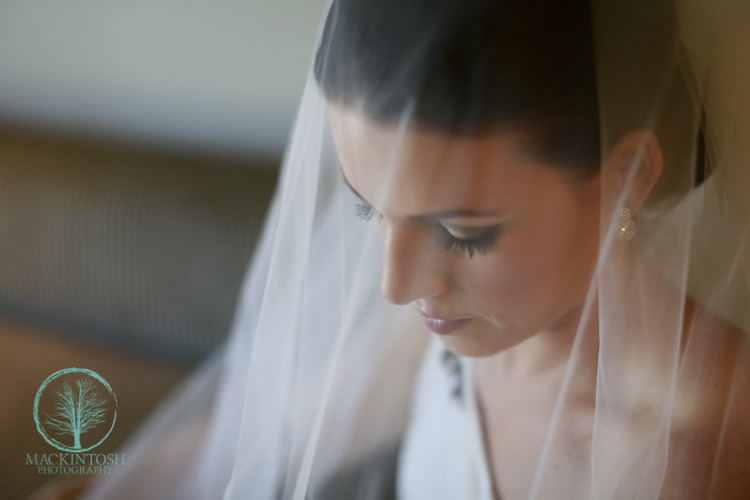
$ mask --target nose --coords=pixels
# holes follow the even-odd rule
[[[381,278],[381,293],[385,299],[392,303],[401,305],[410,303],[416,300],[439,295],[449,287],[449,277],[440,267],[441,249],[430,233],[419,227],[418,223],[387,223],[380,233],[383,243],[383,268]]]

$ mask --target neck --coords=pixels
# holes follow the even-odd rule
[[[483,378],[487,378],[486,382],[493,384],[499,380],[511,380],[515,382],[540,380],[561,379],[572,354],[578,356],[577,367],[596,370],[598,351],[598,320],[595,304],[593,310],[594,314],[590,314],[586,324],[580,325],[582,308],[571,312],[567,318],[547,330],[543,331],[508,349],[489,357],[475,359],[474,364],[478,383]],[[576,346],[576,339],[580,329],[581,338]]]
[[[566,380],[565,405],[575,419],[565,422],[577,430],[582,422],[589,423],[595,406],[596,372],[598,353],[598,319],[596,314],[588,315],[592,318],[579,330],[581,310],[571,320],[542,332],[511,348],[489,357],[473,360],[473,374],[478,407],[483,429],[483,437],[493,478],[493,484],[498,488],[494,497],[523,498],[528,496],[534,470],[539,462],[551,420],[560,397],[561,388]],[[566,367],[575,355],[575,368],[571,377],[566,379]]]

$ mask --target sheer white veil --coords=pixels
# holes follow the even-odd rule
[[[440,81],[428,90],[429,97],[411,93],[407,80],[432,77],[431,49],[444,41],[449,20],[492,19],[516,1],[440,1],[427,19],[420,18],[431,1],[334,0],[326,13],[319,42],[264,233],[247,277],[232,332],[225,346],[169,398],[125,448],[126,464],[92,486],[87,499],[362,499],[389,498],[396,482],[398,449],[413,418],[415,381],[432,336],[411,307],[390,304],[380,294],[383,252],[374,221],[366,223],[356,217],[358,198],[345,184],[329,115],[329,101],[389,126],[387,169],[396,170],[408,130],[430,128],[465,136],[464,121],[497,111],[483,99],[488,90],[464,85],[471,105],[455,108],[422,104],[441,95]],[[602,169],[601,227],[598,256],[568,361],[552,406],[544,438],[528,489],[528,498],[583,499],[750,498],[737,474],[750,464],[749,352],[745,332],[750,331],[750,24],[750,6],[735,0],[594,0],[590,10],[601,164],[629,130],[651,130],[661,146],[665,169],[647,199],[631,215],[638,229],[630,242],[617,239],[618,211],[637,189],[645,149],[637,149],[626,170]],[[391,25],[403,25],[399,33],[421,26],[419,35],[406,52],[396,44],[386,47],[388,57],[364,63],[356,45],[342,45],[332,33],[343,22],[361,23],[363,38],[389,37]],[[565,12],[567,2],[531,1],[544,27],[548,11]],[[457,82],[482,58],[456,61]],[[462,49],[482,52],[486,38],[478,36]],[[398,189],[387,182],[374,206]],[[580,380],[591,380],[591,395],[581,395]],[[587,348],[595,345],[596,368],[592,373]],[[429,434],[438,444],[446,432],[438,428]],[[460,356],[457,363],[470,367],[472,358]],[[580,419],[581,407],[590,408],[587,419]],[[550,34],[533,32],[524,41]],[[358,2],[371,9],[357,14]],[[398,17],[386,11],[398,4]],[[387,59],[393,66],[378,73]]]

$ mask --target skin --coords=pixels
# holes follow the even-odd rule
[[[395,304],[408,304],[429,317],[472,320],[456,332],[438,337],[451,352],[474,357],[474,383],[496,498],[511,500],[528,498],[577,333],[582,338],[567,388],[564,417],[556,433],[560,462],[546,464],[545,479],[585,498],[590,492],[588,484],[570,484],[591,461],[599,356],[609,356],[610,374],[619,374],[609,403],[632,400],[631,414],[600,412],[598,422],[616,439],[608,446],[627,447],[629,457],[638,457],[658,439],[655,409],[674,391],[668,455],[681,461],[668,461],[660,499],[750,498],[750,436],[744,423],[750,420],[750,383],[740,376],[750,361],[747,335],[682,295],[643,263],[632,244],[615,241],[608,252],[600,282],[608,291],[602,304],[590,287],[600,250],[600,213],[606,221],[618,206],[627,205],[637,214],[661,173],[661,152],[652,133],[634,130],[619,140],[605,160],[599,175],[580,177],[535,158],[517,131],[466,138],[373,122],[356,112],[330,105],[330,121],[347,183],[367,206],[383,244],[382,295]],[[598,463],[607,472],[597,494],[612,496],[643,460],[620,464],[615,453],[612,463]],[[470,239],[494,234],[493,243],[471,253],[460,245],[445,245],[445,232],[456,238]],[[610,334],[610,345],[599,345],[599,310],[606,310]],[[589,322],[579,325],[587,299],[592,312]],[[555,491],[540,491],[540,498],[554,498]],[[639,304],[657,304],[661,307],[641,309]]]
[[[400,146],[401,156],[395,159],[388,156],[401,136],[395,127],[373,123],[363,117],[332,106],[331,122],[345,177],[357,194],[377,211],[377,228],[384,247],[381,289],[384,298],[396,304],[410,304],[422,313],[438,318],[473,320],[467,326],[441,339],[450,350],[463,355],[485,357],[504,351],[533,337],[541,352],[534,359],[548,366],[548,358],[567,357],[566,342],[559,339],[574,336],[594,269],[598,250],[601,182],[598,175],[582,180],[534,158],[525,151],[521,137],[513,133],[474,137],[461,137],[409,130]],[[486,252],[463,252],[443,245],[439,236],[445,229],[458,238],[471,238],[498,231],[492,245]]]
[[[477,137],[461,137],[410,130],[403,138],[397,128],[372,122],[358,114],[332,106],[329,114],[346,181],[357,195],[376,210],[377,228],[384,247],[381,292],[386,299],[396,304],[409,304],[432,317],[473,320],[459,331],[439,337],[447,348],[459,354],[481,358],[475,364],[476,385],[495,484],[504,486],[495,493],[503,498],[525,498],[567,360],[589,290],[598,253],[602,185],[600,175],[581,178],[534,158],[525,148],[522,135],[510,133]],[[492,247],[485,252],[464,253],[445,248],[435,231],[436,223],[448,229],[455,237],[474,237],[500,226]],[[401,157],[393,159],[387,155],[399,143]],[[596,342],[587,349],[595,366]],[[592,387],[590,374],[590,370],[584,387]],[[507,381],[499,391],[496,380]]]

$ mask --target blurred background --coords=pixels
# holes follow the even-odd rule
[[[32,416],[35,394],[43,380],[57,370],[77,366],[95,371],[111,383],[119,405],[116,428],[96,453],[111,453],[175,385],[219,344],[229,331],[238,292],[275,185],[278,168],[301,96],[325,0],[0,0],[0,394],[0,499],[21,499],[75,478],[38,474],[35,467],[25,465],[26,455],[58,452],[38,435]]]

